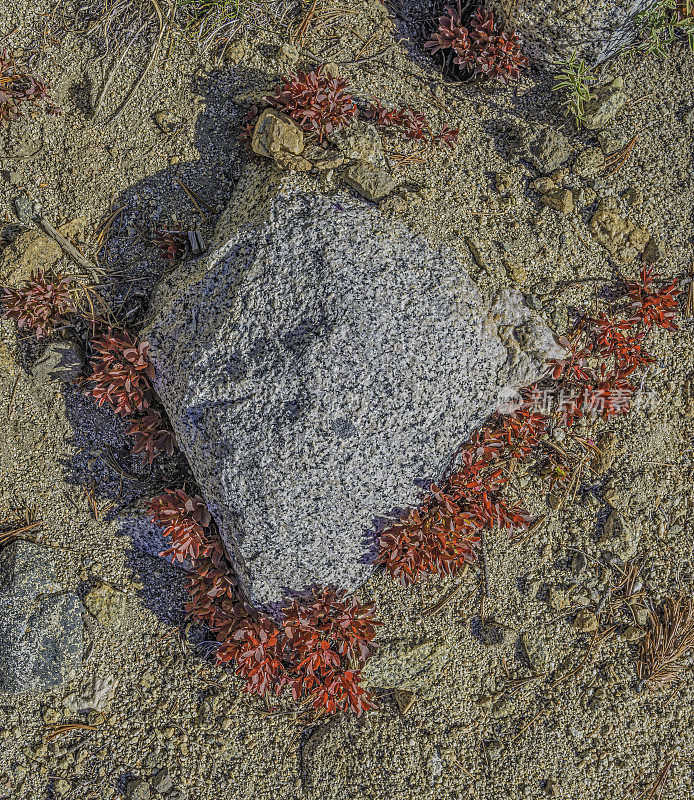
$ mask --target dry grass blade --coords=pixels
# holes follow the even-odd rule
[[[674,759],[670,759],[668,762],[658,775],[651,783],[635,800],[654,800],[661,797],[665,782],[672,767]]]
[[[35,529],[43,525],[43,521],[39,520],[40,521],[30,522],[27,518],[27,524],[17,527],[11,527],[17,525],[17,520],[13,521],[7,521],[1,524],[0,527],[6,527],[10,526],[8,529],[0,531],[0,546],[8,544],[12,542],[22,534]]]
[[[49,741],[64,733],[67,733],[76,730],[97,730],[96,726],[83,723],[56,723],[58,724],[46,725],[44,728],[44,741]]]
[[[306,14],[300,23],[294,36],[290,37],[291,43],[301,44],[306,34],[312,19],[315,14],[317,6],[317,0],[313,0]]]
[[[682,596],[676,599],[670,598],[666,599],[659,613],[650,610],[651,628],[643,641],[637,667],[638,676],[644,686],[658,689],[667,687],[678,679],[686,666],[684,659],[694,648],[694,605],[690,599]]]
[[[435,604],[424,610],[421,616],[422,620],[428,619],[440,610],[450,601],[460,593],[462,586],[459,584],[438,600]],[[464,570],[460,572],[464,575]]]
[[[638,134],[635,134],[627,144],[622,149],[611,155],[611,157],[607,160],[605,165],[610,168],[607,175],[611,175],[619,169],[625,163],[634,147]]]

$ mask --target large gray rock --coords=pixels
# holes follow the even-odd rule
[[[655,0],[493,0],[487,7],[493,7],[508,26],[516,30],[522,40],[523,50],[534,64],[548,64],[575,53],[592,64],[604,61],[632,42],[634,38],[634,18],[637,13],[647,8]]]
[[[251,165],[241,179],[234,198],[221,218],[209,255],[176,271],[157,288],[150,308],[151,323],[144,332],[156,371],[155,386],[252,601],[263,603],[281,601],[284,592],[316,584],[355,589],[373,570],[370,559],[377,521],[398,507],[417,502],[423,481],[441,478],[459,444],[496,408],[501,389],[528,384],[540,375],[544,356],[561,352],[547,326],[522,305],[519,296],[505,293],[494,305],[481,296],[455,252],[419,241],[361,200],[346,193],[324,196],[301,191],[294,178]]]
[[[58,579],[58,568],[53,551],[25,541],[17,541],[0,550],[0,692],[17,693],[31,691],[44,691],[59,685],[75,675],[82,661],[83,622],[81,614],[82,606],[76,592],[64,591]]]

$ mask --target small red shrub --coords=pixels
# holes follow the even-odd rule
[[[49,279],[43,271],[38,271],[17,290],[5,286],[0,301],[4,307],[2,314],[5,319],[16,319],[19,330],[33,330],[37,339],[41,340],[49,337],[52,331],[57,327],[67,324],[71,314],[76,312],[70,293],[72,282],[71,278],[61,278]]]
[[[224,634],[222,644],[217,653],[217,660],[221,662],[236,661],[236,674],[246,679],[245,690],[250,694],[256,694],[262,697],[271,692],[278,695],[283,689],[286,682],[285,668],[281,657],[282,643],[282,634],[280,629],[268,615],[259,615],[255,617],[247,617],[238,623],[230,635]]]
[[[661,327],[667,330],[677,330],[674,320],[678,306],[679,290],[675,281],[668,283],[661,281],[659,287],[653,275],[653,268],[643,265],[640,272],[640,280],[635,282],[622,277],[622,283],[628,299],[628,311],[631,315],[629,322],[643,325],[647,328],[654,326]]]
[[[211,517],[203,500],[198,495],[191,497],[181,489],[174,491],[166,489],[164,494],[154,498],[150,503],[153,521],[163,526],[165,536],[171,536],[173,546],[159,555],[164,556],[172,555],[172,560],[182,561],[186,559],[193,560],[203,556],[219,563],[224,558],[219,540],[207,538],[204,529],[211,524]]]
[[[143,462],[151,464],[159,453],[173,454],[175,446],[174,434],[166,428],[160,412],[152,408],[148,408],[143,416],[133,421],[126,432],[134,438],[133,454],[141,454]]]
[[[460,130],[445,126],[438,134],[433,134],[426,118],[422,113],[415,110],[411,106],[406,106],[400,109],[390,109],[378,102],[370,104],[365,115],[377,126],[384,129],[397,129],[408,139],[443,144],[453,148]]]
[[[150,379],[154,377],[153,367],[148,359],[148,343],[134,341],[129,333],[109,330],[105,335],[92,340],[92,346],[96,354],[91,361],[93,372],[89,380],[95,384],[91,392],[100,407],[107,401],[116,413],[124,415],[142,411],[149,406],[151,395]]]
[[[504,83],[519,77],[520,73],[528,64],[527,58],[522,54],[517,35],[513,32],[508,32],[497,26],[492,12],[479,7],[473,13],[466,28],[462,23],[460,7],[456,10],[447,5],[444,15],[439,18],[439,27],[424,47],[433,53],[452,49],[455,54],[453,61],[462,71],[488,79],[497,79]]]
[[[171,267],[179,264],[186,252],[187,242],[186,233],[180,228],[173,228],[171,229],[155,229],[152,233],[152,241],[159,247],[161,258],[167,261]]]
[[[0,126],[17,118],[23,116],[23,104],[34,105],[39,101],[48,97],[48,90],[46,85],[40,80],[20,70],[17,66],[11,53],[3,52],[0,56]],[[55,110],[51,106],[49,110]]]
[[[347,125],[358,117],[358,111],[354,99],[347,89],[347,81],[329,76],[321,66],[309,73],[299,72],[282,78],[283,83],[276,88],[274,95],[265,98],[268,103],[292,117],[304,131],[317,133],[320,140],[334,131]]]

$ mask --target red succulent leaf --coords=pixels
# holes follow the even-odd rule
[[[169,455],[173,454],[175,446],[174,434],[166,428],[160,412],[155,409],[148,408],[144,415],[132,422],[126,432],[134,438],[133,453],[142,455],[143,461],[152,464],[157,455],[164,452]]]
[[[675,281],[668,283],[659,280],[660,286],[653,276],[653,267],[648,267],[644,264],[641,269],[639,281],[632,281],[622,277],[623,286],[628,298],[627,312],[631,314],[629,322],[633,324],[640,324],[648,328],[655,326],[673,331],[678,329],[674,321],[679,302],[679,296],[680,292]]]
[[[104,335],[91,341],[95,354],[91,361],[93,372],[89,379],[94,385],[91,392],[100,407],[106,401],[117,414],[124,415],[142,411],[149,406],[151,398],[151,385],[150,380],[154,375],[154,369],[148,358],[148,343],[135,341],[129,333],[110,330]]]
[[[265,98],[268,103],[292,117],[304,131],[317,133],[320,141],[325,136],[347,125],[358,117],[358,111],[354,99],[347,89],[348,85],[347,81],[329,76],[322,66],[311,72],[305,73],[300,71],[282,78],[282,83],[276,87],[274,95]]]
[[[450,49],[456,54],[452,62],[460,67],[463,71],[489,79],[497,79],[505,83],[518,78],[522,69],[528,66],[528,59],[522,54],[517,34],[499,29],[495,22],[493,13],[480,7],[474,11],[467,26],[463,26],[459,11],[446,6],[446,12],[439,20],[439,26],[425,46],[433,53]]]
[[[18,328],[33,331],[37,339],[41,340],[49,337],[55,327],[65,325],[75,310],[70,293],[73,279],[67,278],[49,279],[43,271],[37,271],[18,290],[3,286],[0,301],[3,307],[2,316],[7,319],[16,319]]]

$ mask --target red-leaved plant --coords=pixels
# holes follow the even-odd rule
[[[17,65],[11,53],[3,52],[0,56],[0,126],[22,116],[24,104],[33,105],[39,101],[48,97],[48,90],[46,85],[40,80],[20,70]],[[49,111],[55,111],[54,107],[50,107]]]
[[[72,278],[50,278],[42,271],[37,271],[18,289],[3,287],[0,302],[3,307],[2,316],[7,319],[15,319],[19,329],[33,331],[38,340],[48,338],[54,329],[67,324],[75,309],[71,295]]]
[[[454,54],[453,62],[463,74],[474,75],[487,79],[497,79],[504,83],[519,77],[520,73],[528,64],[527,58],[522,54],[517,35],[513,32],[508,32],[499,27],[495,22],[493,13],[480,7],[473,12],[467,25],[463,25],[460,1],[457,10],[448,5],[439,20],[439,26],[425,46],[433,54],[440,51],[452,50]]]
[[[604,419],[629,411],[635,387],[628,378],[636,371],[654,362],[654,357],[644,349],[644,336],[654,326],[676,331],[674,320],[679,292],[675,282],[657,281],[650,268],[642,267],[638,282],[621,277],[620,293],[626,299],[614,317],[604,313],[596,317],[580,316],[569,337],[560,339],[567,351],[565,358],[550,361],[547,377],[522,391],[520,404],[509,415],[494,414],[459,452],[455,469],[440,486],[432,484],[419,507],[407,511],[380,535],[378,562],[405,586],[426,574],[455,575],[465,563],[475,562],[481,531],[505,528],[509,533],[526,528],[531,518],[524,509],[507,503],[504,496],[513,462],[535,456],[551,422],[569,429],[581,417],[601,415]],[[574,469],[571,454],[549,448],[536,459],[541,474],[547,477],[552,491],[566,486]],[[591,441],[571,432],[570,440],[585,451],[596,449]]]
[[[168,229],[156,229],[152,231],[152,241],[159,247],[161,258],[167,261],[172,267],[178,264],[182,259],[186,252],[187,237],[185,232],[180,227]]]
[[[154,369],[148,358],[148,343],[135,341],[128,332],[110,330],[106,333],[92,340],[91,344],[95,354],[91,361],[93,372],[89,379],[94,385],[91,392],[100,407],[106,401],[118,415],[126,415],[145,410],[150,404],[152,393],[150,380],[154,377]]]
[[[437,133],[433,133],[425,116],[408,105],[400,109],[389,109],[377,101],[369,106],[366,113],[367,118],[371,119],[375,125],[383,129],[395,129],[402,133],[406,139],[443,144],[453,149],[460,130],[446,126]]]
[[[361,604],[343,592],[329,588],[313,590],[308,598],[296,599],[281,611],[279,622],[253,608],[244,601],[218,534],[213,530],[211,517],[202,499],[180,490],[167,490],[150,502],[153,520],[164,528],[164,534],[172,539],[172,547],[160,554],[191,562],[192,572],[186,586],[192,600],[186,606],[187,616],[206,625],[216,633],[219,644],[217,659],[219,663],[234,663],[236,674],[244,679],[246,692],[264,697],[269,694],[279,695],[287,687],[295,700],[309,699],[315,709],[330,713],[351,709],[358,714],[373,707],[373,700],[360,683],[359,671],[370,655],[370,645],[378,623],[373,616],[373,603]]]
[[[678,305],[679,290],[675,282],[659,281],[653,277],[653,267],[647,267],[644,263],[640,272],[639,281],[632,281],[622,277],[621,279],[625,293],[628,299],[627,309],[630,314],[629,322],[636,325],[640,324],[648,328],[655,326],[674,331],[678,327],[673,323]]]
[[[126,432],[134,438],[133,454],[140,454],[144,462],[152,464],[158,454],[162,453],[173,454],[175,447],[175,438],[172,432],[166,428],[160,412],[153,408],[147,408],[143,415],[133,421]]]
[[[353,97],[347,90],[348,84],[346,80],[332,77],[321,66],[310,72],[306,73],[300,71],[282,78],[282,82],[276,89],[274,95],[265,98],[266,102],[293,118],[304,131],[317,133],[320,141],[325,136],[347,125],[358,117],[358,110]]]

